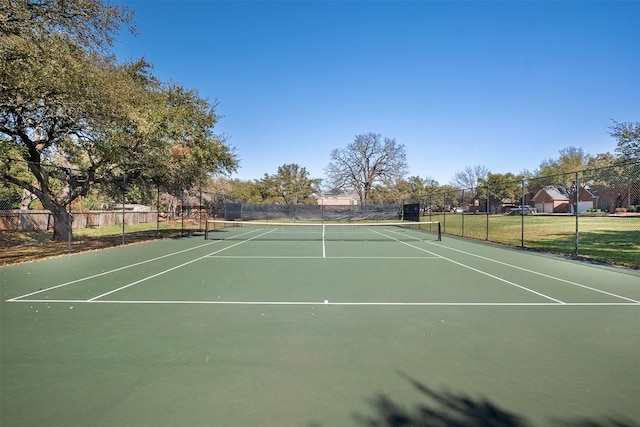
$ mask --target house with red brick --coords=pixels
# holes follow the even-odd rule
[[[538,213],[573,213],[573,203],[570,193],[564,188],[553,186],[546,186],[539,190],[533,197],[533,202]],[[580,188],[577,209],[579,213],[592,209],[597,208],[598,204],[598,196],[586,188]]]

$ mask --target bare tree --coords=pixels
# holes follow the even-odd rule
[[[488,169],[485,166],[479,165],[467,166],[461,171],[454,174],[454,177],[450,184],[464,190],[469,189],[470,191],[469,197],[472,200],[477,196],[477,188],[479,180],[485,179],[488,173]]]
[[[356,136],[354,142],[342,149],[334,149],[331,153],[331,161],[325,170],[329,183],[333,188],[345,191],[355,191],[362,205],[366,205],[370,198],[375,184],[382,184],[387,186],[394,183],[405,176],[408,169],[404,145],[396,143],[395,139],[384,138],[379,134],[369,133]]]

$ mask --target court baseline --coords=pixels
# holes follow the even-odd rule
[[[151,305],[225,305],[268,306],[321,306],[388,307],[433,307],[437,306],[460,307],[577,307],[591,307],[638,306],[638,304],[629,302],[613,303],[609,302],[597,303],[590,302],[570,303],[540,302],[536,303],[514,302],[410,302],[345,302],[301,301],[214,301],[192,300],[88,300],[63,299],[24,299],[13,301],[18,303],[75,304],[104,304]]]

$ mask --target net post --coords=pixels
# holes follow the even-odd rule
[[[441,241],[442,240],[441,229],[441,224],[438,220],[437,225],[437,241]]]

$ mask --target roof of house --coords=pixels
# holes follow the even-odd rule
[[[536,193],[533,198],[535,200],[539,198],[538,196],[544,191],[550,199],[555,200],[570,200],[570,196],[567,190],[563,188],[554,186],[545,186]],[[581,200],[588,200],[583,197],[587,196],[593,198],[597,198],[597,192],[587,188],[581,188],[580,196]]]
[[[556,200],[569,200],[569,195],[564,190],[554,186],[546,186],[537,192],[533,199],[536,199],[539,194],[544,191],[551,199]]]

